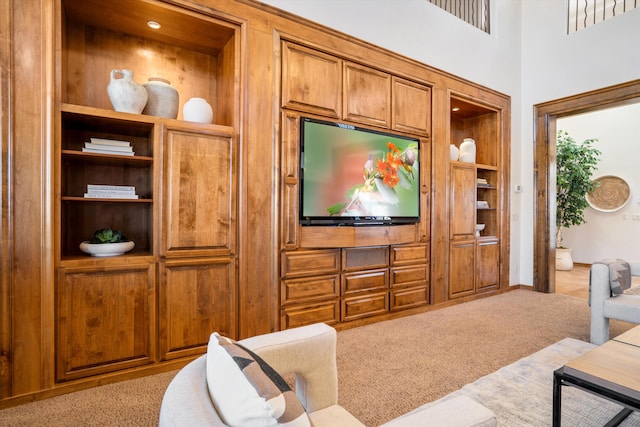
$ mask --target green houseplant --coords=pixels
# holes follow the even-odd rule
[[[597,167],[601,152],[592,146],[599,140],[592,138],[586,140],[580,144],[573,139],[566,131],[558,130],[556,144],[557,171],[556,176],[556,247],[564,250],[562,233],[563,229],[582,224],[586,222],[584,218],[584,211],[588,204],[586,195],[596,187],[591,178]],[[566,268],[556,267],[560,269],[571,269],[573,265],[568,251],[570,265]]]

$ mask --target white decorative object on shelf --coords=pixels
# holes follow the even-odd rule
[[[213,119],[213,109],[204,98],[192,98],[184,104],[183,109],[183,116],[184,120],[193,122],[210,124]]]
[[[144,87],[133,80],[133,71],[129,70],[112,70],[110,76],[110,82],[107,87],[107,90],[110,100],[115,111],[140,114],[144,108],[147,102],[147,92]]]
[[[459,150],[455,144],[450,144],[450,160],[453,161],[458,161],[459,157]]]
[[[480,232],[484,230],[485,228],[485,224],[476,224],[475,228],[476,232],[476,237],[480,237]]]
[[[460,145],[460,162],[475,163],[476,159],[476,146],[475,141],[471,138],[465,138]]]
[[[143,84],[148,94],[148,98],[147,103],[142,112],[144,114],[153,116],[176,119],[177,118],[179,106],[179,95],[176,89],[171,86],[168,80],[157,77],[151,77],[147,83]]]
[[[112,256],[121,255],[133,249],[135,245],[133,241],[122,242],[116,243],[100,243],[92,244],[87,241],[83,241],[80,245],[80,249],[84,252],[92,255],[98,257],[107,257]]]

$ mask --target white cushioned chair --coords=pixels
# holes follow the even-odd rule
[[[338,386],[336,356],[336,330],[324,323],[311,325],[249,338],[237,343],[252,351],[283,376],[295,373],[296,379],[295,391],[315,427],[366,427],[338,403]],[[178,372],[167,388],[161,405],[159,425],[163,427],[186,426],[192,427],[205,426],[226,426],[218,413],[210,396],[209,387],[230,387],[227,384],[207,384],[207,356],[203,355],[191,362]],[[497,425],[494,413],[467,396],[459,396],[442,403],[438,401],[429,403],[388,423],[384,427],[439,426],[476,426],[489,427]]]
[[[594,263],[590,268],[590,303],[591,307],[590,336],[591,343],[599,345],[609,340],[609,324],[610,319],[614,319],[633,323],[640,324],[640,294],[632,294],[612,295],[611,289],[609,268],[606,264]],[[640,276],[640,262],[629,262],[631,276]]]

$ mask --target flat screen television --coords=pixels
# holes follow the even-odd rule
[[[302,225],[386,225],[417,223],[420,217],[419,166],[419,139],[358,127],[351,125],[301,117],[300,133],[300,213],[299,220]]]

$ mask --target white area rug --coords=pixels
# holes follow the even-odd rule
[[[594,348],[592,344],[570,338],[566,338],[556,343],[463,387],[441,399],[447,399],[458,394],[467,395],[493,411],[497,415],[499,425],[505,427],[528,426],[552,426],[553,371],[569,361]],[[562,426],[571,426],[582,427],[604,425],[623,408],[612,402],[572,387],[564,386],[562,390]],[[620,426],[640,426],[640,413],[634,412]],[[640,370],[630,374],[640,375]]]

